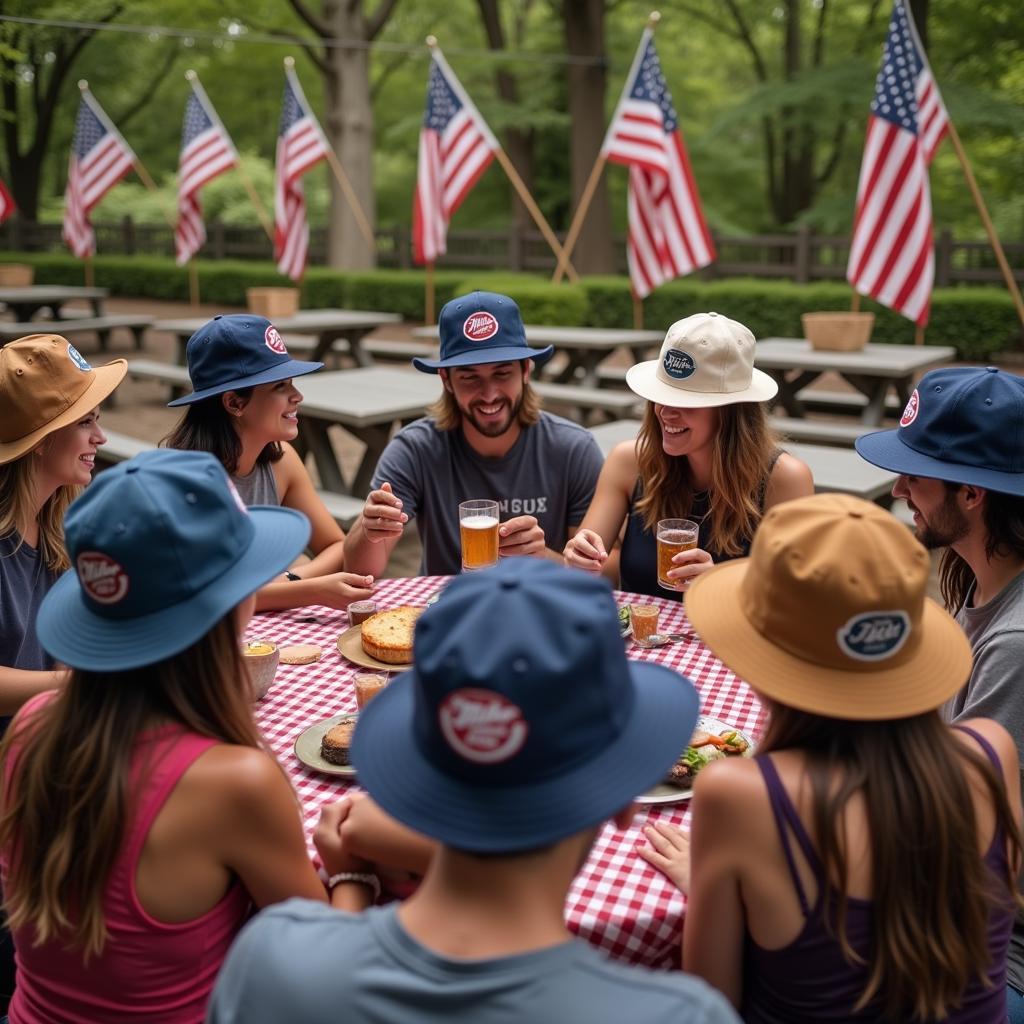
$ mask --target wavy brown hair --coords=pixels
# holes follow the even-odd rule
[[[439,398],[428,407],[427,414],[434,419],[438,431],[450,431],[460,427],[462,415],[454,396],[444,387]],[[520,427],[532,426],[540,420],[541,400],[529,381],[524,378],[522,386],[522,399],[518,412],[517,421]],[[519,361],[524,374],[525,376],[525,361]]]
[[[761,754],[790,748],[804,752],[812,802],[812,832],[823,872],[833,891],[822,904],[832,910],[825,918],[848,963],[866,966],[868,980],[854,1010],[877,1001],[887,1021],[942,1020],[959,1004],[968,985],[976,980],[986,985],[990,960],[988,922],[993,910],[1011,910],[1018,901],[1016,875],[1022,840],[1001,778],[986,755],[958,741],[936,711],[905,719],[869,722],[828,719],[773,703]],[[866,965],[851,947],[847,935],[849,863],[843,812],[853,795],[862,794],[866,805],[872,885],[873,942]],[[964,763],[980,773],[994,805],[998,830],[1005,837],[1009,857],[1006,874],[997,877],[978,853],[978,826]]]
[[[136,741],[146,732],[167,722],[223,742],[252,747],[263,746],[251,712],[251,685],[237,637],[234,609],[191,647],[161,662],[126,671],[102,673],[74,670],[64,690],[12,726],[0,747],[5,795],[0,820],[0,847],[10,860],[4,892],[4,907],[11,930],[30,928],[38,945],[57,940],[81,949],[85,958],[102,953],[107,934],[103,911],[105,890],[151,766],[142,762],[133,787],[132,770]]]
[[[22,542],[20,538],[34,517],[39,524],[39,540],[38,549],[44,565],[53,572],[63,572],[71,566],[64,541],[63,520],[68,507],[83,489],[75,485],[61,485],[46,501],[37,514],[34,509],[35,499],[35,468],[34,451],[0,467],[0,538],[15,534],[19,535],[18,548]]]
[[[755,533],[763,514],[763,498],[777,441],[769,426],[764,404],[747,402],[717,408],[718,426],[713,445],[710,491],[710,505],[714,509],[709,540],[710,548],[728,556],[739,556]],[[653,531],[658,521],[665,518],[689,518],[695,492],[688,459],[667,455],[663,449],[661,428],[652,403],[647,402],[637,441],[637,455],[643,494],[636,506],[647,529]]]

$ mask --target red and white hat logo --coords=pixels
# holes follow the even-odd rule
[[[287,355],[287,350],[285,344],[281,336],[275,327],[271,324],[265,329],[265,343],[268,348],[275,353],[281,355]]]
[[[918,414],[920,400],[918,391],[916,388],[911,395],[899,421],[901,427],[906,427],[912,424],[915,420]]]
[[[469,316],[464,323],[463,330],[464,336],[471,341],[482,342],[490,339],[498,333],[499,325],[495,316],[486,311],[479,311]]]
[[[88,595],[96,602],[107,605],[118,603],[128,592],[130,583],[128,575],[120,564],[102,552],[81,552],[76,559],[77,573],[82,586]]]
[[[474,688],[455,690],[442,703],[438,711],[441,730],[447,742],[456,753],[467,760],[481,764],[496,764],[507,760],[520,751],[530,730],[519,707],[493,691]]]

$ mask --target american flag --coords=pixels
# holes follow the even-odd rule
[[[414,199],[413,232],[414,259],[417,264],[432,263],[446,251],[446,233],[451,217],[492,161],[499,143],[471,101],[437,47],[432,52],[425,113],[420,135],[416,194]]]
[[[16,209],[16,205],[10,192],[3,181],[0,181],[0,223],[6,220]]]
[[[177,264],[186,264],[201,248],[206,237],[198,191],[212,179],[236,165],[238,158],[230,138],[209,102],[201,85],[196,79],[191,86],[185,108],[179,164],[178,219],[175,235]]]
[[[644,32],[618,108],[607,131],[601,153],[610,161],[629,166],[628,215],[628,260],[633,291],[640,299],[671,278],[684,275],[711,263],[717,255],[706,225],[675,108],[655,49],[652,30],[648,28]]]
[[[294,71],[290,67],[286,69],[286,77],[276,154],[275,198],[275,257],[279,271],[295,280],[301,279],[306,265],[309,235],[301,176],[328,154],[328,145],[319,124],[313,115]]]
[[[897,311],[922,327],[928,322],[934,271],[934,256],[928,167],[948,127],[948,116],[919,41],[908,9],[898,0],[894,6],[872,104],[859,182],[847,278],[856,290]]]
[[[76,258],[84,259],[95,252],[95,237],[89,218],[90,212],[110,189],[133,168],[135,157],[132,151],[89,92],[85,89],[81,95],[71,152],[65,199],[63,237]]]

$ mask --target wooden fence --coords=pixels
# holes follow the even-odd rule
[[[844,279],[849,245],[848,236],[824,236],[802,228],[796,232],[739,237],[714,235],[719,259],[701,274],[706,278],[746,276],[788,279],[799,283]],[[539,232],[511,228],[507,230],[465,230],[448,232],[448,254],[438,262],[441,267],[491,269],[551,273],[555,260]],[[964,283],[1003,283],[992,250],[986,242],[956,241],[947,229],[936,238],[936,286]],[[118,223],[96,223],[97,251],[104,254],[171,256],[174,251],[172,230],[165,226],[135,223],[129,215]],[[212,259],[272,259],[271,245],[260,228],[232,227],[215,220],[208,225],[208,239],[201,256]],[[19,251],[65,251],[60,225],[29,223],[12,218],[0,226],[0,248]],[[410,228],[403,226],[376,230],[379,267],[411,268]],[[310,264],[323,265],[326,259],[326,229],[312,228],[310,242]],[[1024,283],[1024,242],[1005,244],[1006,255],[1018,281]],[[624,235],[614,238],[617,272],[627,271]]]

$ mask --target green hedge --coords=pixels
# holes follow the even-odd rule
[[[714,309],[747,324],[757,337],[802,335],[800,314],[816,310],[849,310],[851,292],[844,283],[799,284],[743,278],[709,281],[690,278],[665,284],[643,302],[645,325],[659,330],[692,313]],[[633,324],[633,307],[627,279],[619,277],[588,277],[575,284],[552,285],[540,276],[486,271],[475,272],[442,270],[435,273],[435,309],[456,295],[479,289],[503,292],[517,299],[527,323],[624,327]],[[978,362],[1008,348],[1021,348],[1021,333],[1011,297],[1004,289],[990,287],[962,287],[935,290],[926,341],[931,344],[956,346],[960,359]],[[308,308],[342,307],[397,312],[407,319],[423,321],[425,273],[420,270],[401,271],[343,272],[317,267],[307,271],[302,286],[302,305]],[[94,260],[96,284],[120,296],[189,301],[188,271],[167,258],[100,256]],[[244,307],[246,287],[289,284],[270,263],[250,261],[201,261],[198,265],[201,299],[206,303]],[[84,281],[83,264],[69,255],[56,253],[0,253],[0,262],[22,262],[35,266],[37,284],[81,285]],[[861,307],[877,314],[872,340],[884,343],[912,343],[915,329],[908,320],[865,299]]]

